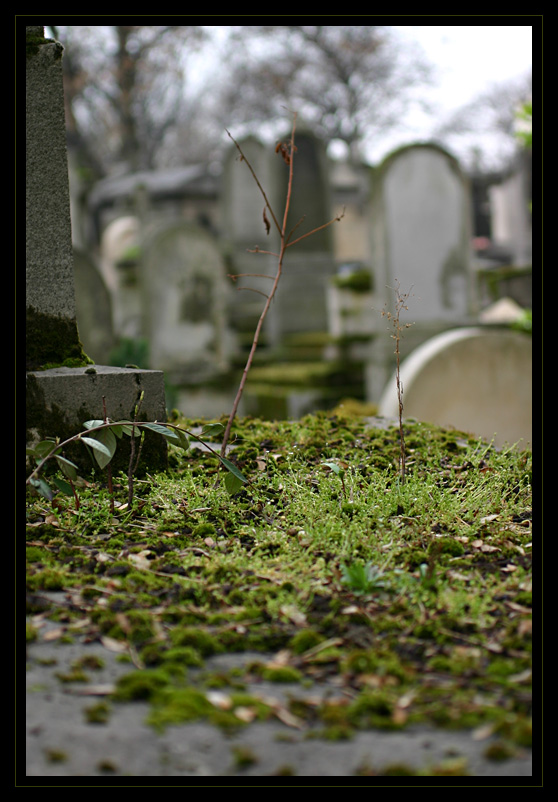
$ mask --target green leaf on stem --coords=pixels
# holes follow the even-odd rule
[[[109,463],[113,456],[116,445],[116,441],[113,434],[110,433],[114,442],[114,448],[112,449],[105,443],[104,443],[99,439],[91,437],[81,437],[80,440],[93,449],[95,458],[100,467],[103,468]],[[104,432],[108,430],[100,430]]]
[[[52,501],[54,494],[51,488],[43,478],[38,478],[34,477],[30,479],[30,483],[37,491],[41,495],[48,500]]]
[[[58,489],[66,495],[70,496],[74,496],[74,491],[72,485],[64,480],[58,477],[54,477],[52,480],[54,484],[58,487]]]
[[[67,459],[61,456],[57,455],[55,457],[57,461],[60,468],[65,476],[74,481],[77,477],[77,466],[73,463]]]
[[[238,478],[241,482],[246,483],[248,480],[244,476],[240,470],[236,465],[226,458],[220,456],[219,458],[221,462],[227,469],[231,473]]]
[[[225,427],[220,423],[211,423],[203,426],[201,434],[202,437],[212,437],[220,435],[224,430]]]
[[[52,452],[56,450],[56,440],[43,440],[35,445],[34,447],[26,449],[27,456],[34,456],[37,462],[39,462],[46,457]]]
[[[225,486],[229,495],[233,495],[240,490],[243,484],[242,480],[232,473],[228,472],[225,477]]]

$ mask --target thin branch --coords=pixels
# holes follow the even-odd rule
[[[241,287],[237,288],[237,291],[251,291],[260,294],[266,298],[270,297],[267,294],[262,291],[249,287]]]
[[[289,233],[289,234],[286,239],[287,244],[295,231],[302,223],[305,219],[307,215],[303,215],[303,216],[293,228]]]
[[[242,273],[238,274],[227,274],[229,278],[231,278],[234,282],[239,277],[249,276],[252,277],[260,277],[267,278],[273,281],[274,277],[266,274],[248,273]],[[277,256],[279,254],[271,254]]]
[[[266,195],[253,169],[236,141],[229,135],[246,162],[265,200],[281,238],[280,248],[276,273],[271,291],[267,299],[257,324],[250,351],[227,424],[224,435],[221,451],[221,457],[225,456],[231,429],[244,389],[247,378],[257,347],[261,330],[268,311],[278,286],[282,271],[282,264],[286,248],[285,233],[291,198],[293,177],[294,153],[296,149],[294,143],[296,124],[296,112],[294,112],[290,145],[289,176],[283,223],[280,228],[274,212],[269,203]]]
[[[262,250],[259,246],[255,246],[255,248],[253,249],[247,249],[247,252],[252,253],[260,253],[270,255],[279,258],[280,254],[273,252],[268,251],[266,250]],[[272,278],[273,280],[273,277],[269,277]]]
[[[282,230],[279,224],[262,186],[253,168],[241,149],[239,145],[227,129],[225,129],[229,137],[238,149],[241,156],[241,160],[245,161],[265,201],[266,206],[269,210],[279,234],[282,234]]]
[[[311,231],[304,234],[299,237],[291,242],[287,242],[286,247],[290,247],[295,244],[299,242],[303,239],[314,234],[315,233],[328,227],[334,223],[341,220],[344,216],[345,212],[345,208],[343,208],[343,212],[339,216],[334,218],[328,222],[316,228]]]

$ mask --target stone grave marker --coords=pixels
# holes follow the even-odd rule
[[[264,199],[246,163],[242,162],[237,147],[232,142],[225,156],[224,162],[220,211],[222,222],[223,237],[229,253],[229,273],[240,276],[231,285],[235,291],[231,299],[230,309],[231,319],[240,329],[245,328],[251,332],[260,315],[265,301],[259,293],[268,293],[271,287],[271,280],[260,276],[240,275],[252,273],[273,276],[276,260],[268,255],[249,253],[256,245],[265,250],[276,250],[277,239],[274,232],[267,236],[263,219]],[[258,177],[266,193],[271,191],[271,170],[270,147],[266,148],[261,141],[251,135],[239,140],[239,145]]]
[[[111,296],[113,325],[116,336],[134,339],[142,335],[141,293],[139,287],[139,266],[141,230],[140,220],[136,216],[127,215],[117,218],[108,224],[101,237],[100,250],[100,266],[103,277]]]
[[[413,417],[420,421],[451,427],[494,441],[497,446],[511,445],[522,439],[521,448],[529,448],[532,436],[532,342],[530,336],[499,326],[462,327],[447,331],[428,340],[411,353],[402,363],[400,373],[403,389],[404,417]],[[390,418],[397,418],[399,413],[395,374],[387,384],[379,405],[379,415]]]
[[[85,251],[80,248],[74,247],[73,259],[76,302],[76,315],[79,322],[79,329],[80,337],[86,352],[96,363],[104,364],[108,363],[110,353],[115,341],[113,332],[112,309],[112,300],[98,268],[92,257]]]
[[[26,338],[27,381],[26,386],[26,442],[30,444],[46,437],[56,436],[65,439],[81,431],[85,420],[103,418],[103,395],[106,400],[108,417],[130,417],[143,390],[145,394],[142,409],[143,420],[166,420],[163,375],[160,371],[127,370],[94,365],[84,352],[79,337],[76,314],[67,157],[65,133],[62,73],[62,45],[44,38],[43,26],[28,26],[27,31],[26,76]],[[167,452],[165,439],[148,431],[140,468],[161,469],[167,465]],[[127,467],[126,445],[123,440],[114,459],[115,468]],[[74,457],[79,463],[90,466],[88,457],[80,450]]]
[[[332,225],[294,244],[286,253],[280,285],[270,312],[269,328],[275,341],[287,335],[308,332],[326,332],[328,327],[327,290],[330,277],[334,275],[335,268]],[[324,145],[313,134],[300,128],[295,135],[296,152],[294,158],[293,188],[287,229],[296,228],[292,240],[330,221],[333,215],[329,177]],[[272,177],[274,205],[282,219],[285,204],[288,176],[288,167],[280,156],[272,152]],[[283,138],[290,140],[290,133]]]
[[[151,366],[164,370],[171,385],[179,387],[197,387],[220,378],[227,373],[234,343],[227,321],[227,296],[232,291],[227,284],[224,261],[213,237],[205,230],[193,224],[176,222],[167,225],[157,224],[147,233],[142,246],[141,275],[140,281],[144,316],[144,328],[149,344]]]
[[[426,339],[450,327],[471,323],[473,310],[473,284],[470,260],[470,200],[468,183],[455,158],[439,146],[432,144],[419,144],[404,147],[391,154],[373,171],[370,209],[371,223],[372,262],[380,307],[376,314],[383,308],[393,313],[395,309],[395,289],[398,285],[402,293],[411,292],[406,320],[413,323],[401,342],[402,354],[408,353]],[[368,377],[368,400],[377,403],[393,365],[393,343],[387,333],[385,337],[377,337],[372,346]]]
[[[69,190],[62,81],[62,44],[44,39],[42,27],[30,25],[27,29],[26,80],[26,363],[29,370],[47,363],[74,359],[82,364],[88,364],[78,336],[73,278],[73,258],[69,208]]]
[[[266,319],[265,332],[271,345],[279,344],[286,335],[327,330],[327,280],[334,273],[333,240],[331,229],[325,229],[293,246],[286,254],[279,288]],[[275,277],[278,259],[268,255],[247,253],[247,249],[257,245],[260,249],[278,253],[279,236],[269,214],[271,228],[268,236],[263,220],[264,200],[247,166],[240,161],[238,151],[233,144],[226,160],[223,185],[223,216],[224,230],[232,247],[232,273],[256,273]],[[311,134],[302,130],[295,134],[296,149],[293,186],[288,226],[296,229],[293,239],[329,221],[332,217],[330,192],[324,146]],[[255,139],[249,138],[238,142],[253,167],[281,225],[285,206],[288,177],[288,167],[272,145],[265,147]],[[249,287],[268,294],[272,282],[267,278],[247,277],[235,285]],[[239,304],[248,304],[260,314],[264,300],[247,291]],[[283,139],[290,139],[290,131]]]

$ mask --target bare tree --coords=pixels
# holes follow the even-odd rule
[[[388,28],[369,26],[247,26],[232,28],[227,55],[228,79],[221,92],[221,108],[223,116],[232,124],[269,122],[284,116],[284,106],[299,111],[301,120],[311,125],[314,131],[327,142],[337,139],[346,143],[353,156],[358,156],[359,148],[367,139],[387,131],[398,123],[411,100],[416,100],[413,90],[430,79],[432,71],[421,53],[407,45],[402,49]]]
[[[517,150],[515,131],[517,123],[517,114],[522,105],[531,98],[532,88],[532,75],[528,74],[520,78],[494,85],[450,115],[438,125],[434,132],[435,137],[458,150],[463,142],[469,140],[474,143],[470,149],[479,168],[489,169],[502,169]],[[498,146],[491,148],[492,156],[487,152],[486,145],[483,149],[483,139],[489,139]],[[463,154],[463,159],[467,161],[467,155]]]
[[[124,164],[128,170],[148,169],[155,166],[156,157],[168,132],[176,125],[185,102],[186,56],[188,49],[198,48],[205,36],[198,26],[67,26],[50,29],[65,47],[63,66],[65,87],[67,127],[70,145],[77,151],[81,165],[90,169],[96,179],[117,164]]]

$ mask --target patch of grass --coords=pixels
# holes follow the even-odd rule
[[[110,512],[108,491],[94,479],[80,491],[80,510],[75,511],[70,498],[53,512],[44,499],[28,498],[27,567],[28,611],[72,628],[82,624],[91,638],[109,636],[129,647],[137,667],[118,681],[114,699],[121,703],[142,699],[152,704],[154,725],[202,717],[228,729],[244,725],[242,720],[273,715],[269,707],[261,706],[248,694],[251,683],[261,681],[262,671],[239,670],[234,682],[247,688],[246,698],[222,709],[209,702],[203,688],[225,687],[213,672],[201,672],[202,664],[216,655],[257,651],[270,672],[271,656],[281,651],[281,676],[302,683],[328,682],[332,675],[348,692],[346,705],[295,706],[292,711],[310,729],[327,737],[346,737],[359,728],[394,728],[427,721],[446,728],[492,724],[499,739],[514,746],[531,744],[531,555],[532,549],[531,452],[500,451],[466,434],[404,421],[406,452],[405,483],[401,483],[399,428],[372,429],[364,418],[336,411],[278,423],[236,418],[230,435],[250,483],[232,497],[215,483],[216,461],[192,450],[177,453],[173,470],[137,481],[134,509]],[[71,591],[72,601],[44,601],[42,590]],[[26,635],[31,653],[36,626],[29,617]],[[325,462],[343,466],[343,485],[335,471],[324,468]],[[88,671],[96,665],[81,662],[72,672]]]

